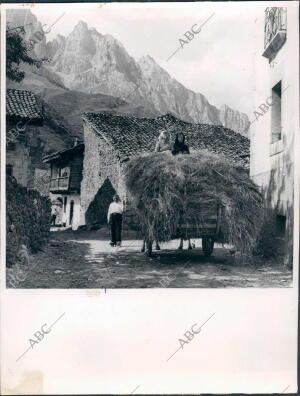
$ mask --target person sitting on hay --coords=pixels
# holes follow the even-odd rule
[[[189,148],[188,144],[185,143],[185,135],[181,132],[179,133],[177,133],[173,147],[172,152],[173,155],[182,154],[190,154]]]
[[[158,138],[155,148],[154,152],[162,152],[171,151],[171,137],[170,133],[166,130],[162,130]]]
[[[113,196],[113,201],[110,205],[108,210],[107,219],[108,224],[111,226],[111,240],[110,245],[113,246],[121,246],[121,242],[122,220],[122,216],[124,208],[119,196],[117,194]]]

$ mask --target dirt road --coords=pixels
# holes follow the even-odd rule
[[[29,265],[22,268],[22,280],[12,284],[10,275],[16,274],[16,268],[7,269],[7,287],[28,288],[160,288],[164,287],[175,288],[225,288],[248,287],[292,287],[292,271],[278,263],[255,258],[251,264],[241,264],[239,259],[230,254],[229,250],[217,245],[211,258],[203,258],[200,240],[194,240],[196,248],[192,250],[177,250],[180,241],[172,241],[161,245],[162,250],[154,252],[152,257],[148,257],[139,251],[143,242],[126,235],[121,248],[109,246],[109,234],[106,229],[95,231],[63,231],[51,233],[51,241],[44,251],[30,256]]]

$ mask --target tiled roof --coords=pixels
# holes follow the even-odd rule
[[[6,110],[7,116],[17,117],[29,119],[42,119],[42,111],[41,106],[38,105],[36,97],[31,91],[11,89],[7,89],[6,96]]]
[[[74,147],[62,150],[48,155],[43,158],[43,162],[46,163],[54,161],[58,159],[64,159],[69,157],[73,155],[83,155],[84,149],[84,144],[82,143],[80,143],[74,146]]]
[[[169,114],[152,119],[148,118],[141,118],[115,115],[100,113],[84,113],[83,118],[95,131],[103,136],[108,141],[109,141],[119,154],[121,162],[136,154],[154,150],[157,137],[162,129],[168,129],[170,132],[174,141],[176,133],[183,132],[186,137],[186,141],[189,145],[191,150],[207,149],[211,152],[224,155],[235,162],[245,166],[249,166],[249,153],[250,143],[249,139],[225,127],[205,124],[191,124],[180,120]]]

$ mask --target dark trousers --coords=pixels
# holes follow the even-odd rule
[[[56,215],[54,213],[51,217],[51,225],[55,226],[56,219]]]
[[[113,213],[112,212],[110,222],[111,220],[111,242],[114,243],[121,242],[122,221],[122,214],[117,213]]]

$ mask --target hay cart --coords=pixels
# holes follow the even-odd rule
[[[259,188],[250,178],[244,165],[226,159],[218,154],[212,154],[203,150],[190,155],[174,156],[161,153],[148,153],[132,158],[127,165],[126,172],[126,185],[129,195],[134,203],[141,225],[142,234],[145,238],[147,254],[151,254],[153,241],[167,241],[177,238],[187,239],[196,238],[202,238],[203,255],[210,256],[213,252],[215,241],[230,241],[242,254],[251,254],[253,246],[255,245],[260,228],[263,206],[263,199]]]
[[[175,235],[174,234],[173,239],[179,238],[183,238],[184,240],[196,238],[202,238],[202,249],[204,256],[209,257],[213,253],[214,245],[216,239],[219,234],[220,230],[221,216],[221,206],[213,205],[206,210],[200,216],[196,218],[190,218],[185,221],[180,222]]]
[[[202,249],[204,256],[209,257],[213,252],[215,240],[219,237],[221,221],[222,209],[219,205],[211,203],[204,208],[202,205],[202,210],[198,212],[196,216],[187,218],[179,222],[176,232],[172,235],[171,239],[181,239],[186,240],[196,238],[202,239]],[[145,240],[143,245],[142,252],[146,251],[147,255],[151,255],[152,249],[153,241],[147,241]],[[155,241],[156,245],[156,250],[160,249],[158,242]]]

